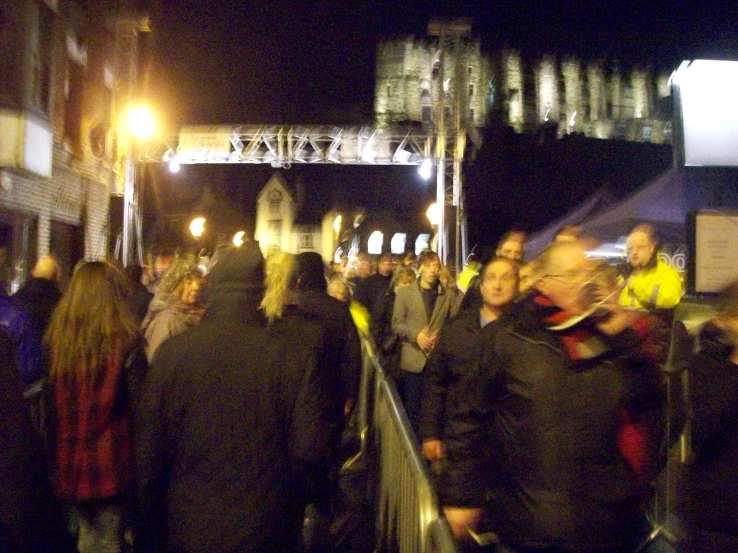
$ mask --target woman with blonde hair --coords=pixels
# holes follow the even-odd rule
[[[140,349],[140,336],[131,304],[126,297],[128,285],[121,271],[108,263],[97,261],[84,264],[74,273],[67,290],[53,314],[44,341],[48,354],[51,395],[53,399],[51,432],[52,476],[57,496],[68,503],[79,524],[78,548],[80,552],[120,551],[122,546],[121,521],[125,505],[125,497],[133,478],[132,447],[132,402],[137,396],[147,368]]]
[[[265,293],[260,308],[271,324],[282,317],[287,306],[296,304],[295,288],[296,284],[295,279],[296,260],[294,255],[280,251],[271,254],[266,258]]]
[[[148,312],[141,325],[144,338],[147,358],[150,363],[159,346],[167,339],[184,331],[200,322],[204,314],[205,309],[200,300],[204,279],[198,265],[199,261],[195,255],[177,255],[157,288],[156,297],[150,302]]]

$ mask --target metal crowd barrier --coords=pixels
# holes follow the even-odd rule
[[[433,484],[425,464],[421,456],[412,430],[394,385],[386,376],[376,355],[370,339],[363,337],[362,341],[363,359],[362,383],[358,417],[358,422],[362,446],[358,456],[364,455],[369,473],[369,487],[374,496],[376,508],[376,551],[384,553],[458,553],[459,548],[448,524],[441,513]]]

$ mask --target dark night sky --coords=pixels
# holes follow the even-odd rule
[[[147,77],[149,96],[167,128],[174,132],[184,123],[371,123],[374,82],[375,45],[380,37],[414,34],[422,37],[432,16],[470,16],[487,51],[506,45],[521,49],[524,56],[545,53],[620,60],[624,64],[639,62],[658,68],[674,69],[682,59],[709,58],[738,59],[738,3],[731,0],[692,2],[570,1],[524,2],[518,0],[441,2],[416,0],[337,1],[235,0],[160,0],[159,13],[155,14],[152,70]],[[198,167],[186,167],[174,180],[157,172],[155,196],[197,198],[205,182],[210,182],[247,213],[252,207],[256,192],[272,172],[267,167]],[[433,196],[433,190],[424,191],[412,176],[394,169],[364,178],[334,166],[336,177],[303,175],[307,182],[323,179],[323,189],[314,191],[350,200],[358,190],[363,190],[362,202],[372,210],[385,206],[398,180],[412,181],[403,193],[395,194],[403,203],[419,195]],[[588,188],[597,189],[601,182],[571,183],[570,204],[582,200]],[[500,227],[514,219],[531,219],[525,205],[516,205],[518,212],[499,222]],[[468,172],[483,182],[480,171],[471,166]],[[590,170],[580,178],[599,180]],[[289,181],[298,178],[293,169],[286,174]],[[182,189],[174,195],[167,192],[174,185]],[[504,197],[507,192],[498,180],[497,188]],[[377,194],[367,194],[367,185]],[[188,202],[178,201],[179,210]]]

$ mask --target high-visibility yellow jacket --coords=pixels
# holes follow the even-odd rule
[[[463,292],[467,291],[471,280],[478,275],[480,270],[481,266],[478,262],[471,262],[467,264],[467,265],[459,275],[457,279],[457,285]]]
[[[659,308],[673,308],[679,303],[684,292],[682,282],[678,272],[662,260],[658,258],[656,266],[650,269],[642,270],[629,277],[619,297],[619,304],[623,306],[648,309]]]

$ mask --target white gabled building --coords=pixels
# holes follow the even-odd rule
[[[282,173],[276,172],[272,176],[257,197],[255,238],[259,243],[264,256],[276,251],[281,251],[297,254],[308,251],[319,252],[325,261],[331,260],[336,245],[333,238],[333,217],[330,212],[322,217],[322,222],[318,224],[299,221],[298,216],[299,207],[295,191],[286,181]]]

